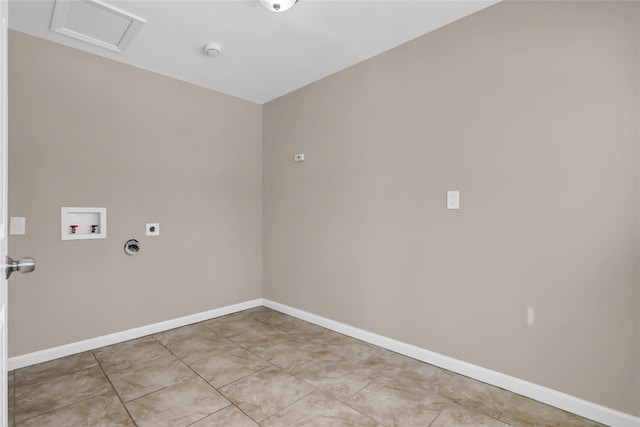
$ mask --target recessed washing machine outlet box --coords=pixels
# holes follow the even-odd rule
[[[147,223],[146,226],[146,236],[159,236],[160,234],[160,227],[159,223]]]
[[[86,207],[61,207],[61,240],[68,240],[95,239],[104,239],[107,235],[107,227],[106,208]]]

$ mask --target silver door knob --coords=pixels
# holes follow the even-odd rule
[[[17,261],[15,261],[8,256],[7,255],[4,270],[6,279],[9,279],[11,275],[15,270],[21,273],[27,273],[32,272],[35,268],[36,264],[35,259],[28,257],[24,257]]]

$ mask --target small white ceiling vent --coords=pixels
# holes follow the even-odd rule
[[[56,0],[50,30],[118,53],[123,53],[127,47],[146,21],[129,13],[98,0]]]

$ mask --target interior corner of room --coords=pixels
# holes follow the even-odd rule
[[[203,313],[226,313],[225,308],[265,303],[294,315],[324,319],[536,385],[637,420],[640,415],[640,8],[638,2],[504,2],[490,7],[264,104],[234,97],[14,31],[9,31],[9,216],[26,219],[26,233],[9,236],[12,251],[37,257],[38,270],[9,285],[9,357],[14,358]],[[60,208],[64,206],[102,206],[107,208],[109,233],[105,239],[60,240]],[[140,254],[127,257],[121,248],[128,239],[139,240]],[[148,222],[162,224],[162,235],[149,237],[142,230]]]

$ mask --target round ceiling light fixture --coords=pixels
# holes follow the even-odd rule
[[[259,0],[260,4],[261,4],[268,10],[275,12],[283,12],[288,10],[299,0]]]
[[[221,49],[220,45],[214,42],[207,42],[203,47],[203,53],[209,56],[216,57],[221,53]]]

